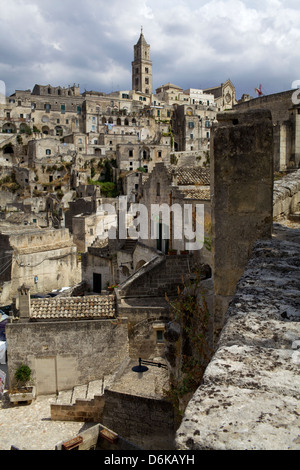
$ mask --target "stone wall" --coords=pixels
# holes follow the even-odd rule
[[[277,122],[281,123],[289,119],[289,110],[292,106],[292,97],[293,91],[289,90],[287,91],[274,94],[261,96],[238,104],[234,106],[234,110],[242,111],[246,111],[253,109],[266,109],[271,111],[273,123],[277,125]]]
[[[77,399],[75,404],[55,404],[51,405],[51,420],[58,421],[90,422],[99,423],[102,421],[103,411],[105,401],[104,400],[104,396],[96,396],[92,400],[84,399]]]
[[[300,170],[290,173],[281,179],[274,182],[273,209],[273,218],[279,218],[286,217],[295,212],[300,212]]]
[[[299,374],[300,354],[300,255],[299,244],[289,241],[268,240],[256,242],[252,256],[238,285],[237,291],[227,313],[227,321],[223,331],[215,354],[207,368],[201,385],[188,405],[181,425],[177,432],[176,448],[185,450],[300,450],[299,419],[299,396],[300,378]]]
[[[168,256],[156,258],[148,262],[126,281],[120,287],[120,296],[128,298],[132,297],[136,298],[143,297],[165,297],[165,294],[172,295],[177,295],[177,286],[182,284],[182,276],[185,276],[189,274],[193,265],[193,258],[189,255],[171,255]]]
[[[134,444],[146,450],[167,450],[174,449],[174,414],[172,405],[168,402],[164,400],[131,395],[110,390],[105,390],[105,403],[103,415],[103,424]]]
[[[213,271],[215,295],[214,319],[215,329],[215,337],[218,338],[224,322],[224,316],[230,300],[234,294],[236,285],[244,270],[250,256],[253,244],[258,238],[271,238],[272,216],[273,164],[273,139],[271,113],[266,110],[252,110],[245,113],[230,111],[218,115],[218,125],[213,132],[211,161],[212,227],[212,235]]]
[[[128,357],[128,345],[127,322],[123,320],[87,320],[89,321],[49,322],[37,323],[33,322],[27,323],[16,323],[8,324],[6,329],[9,372],[9,376],[13,379],[16,369],[23,363],[27,364],[32,370],[32,377],[37,389],[37,394],[51,394],[63,390],[69,390],[76,385],[85,384],[91,381],[100,379],[104,376],[113,374],[119,367],[123,360]]]

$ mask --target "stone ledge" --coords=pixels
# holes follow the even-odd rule
[[[300,245],[286,241],[271,240],[257,242],[254,248],[252,257],[238,285],[236,294],[227,312],[227,321],[221,335],[217,350],[206,370],[202,384],[189,403],[176,437],[176,448],[186,450],[277,450],[300,449],[300,377],[299,373],[300,353],[298,346],[300,335]]]

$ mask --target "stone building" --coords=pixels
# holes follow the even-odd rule
[[[235,88],[232,82],[228,79],[226,82],[221,84],[221,85],[205,89],[204,93],[208,94],[212,94],[214,97],[214,102],[216,106],[218,112],[232,109],[237,103],[236,97]]]
[[[203,206],[204,226],[204,236],[209,238],[210,226],[210,170],[202,167],[187,168],[185,167],[167,166],[162,163],[157,163],[142,189],[142,196],[139,202],[146,207],[148,212],[148,232],[146,238],[142,239],[144,243],[165,253],[172,249],[180,252],[188,249],[189,241],[184,234],[186,225],[190,224],[195,232],[196,208],[197,204]],[[179,211],[179,215],[170,211],[170,214],[164,215],[162,211],[156,223],[157,227],[154,227],[151,218],[151,206],[153,204],[178,207]],[[200,251],[196,248],[196,252],[203,261],[210,257],[205,246]],[[157,237],[153,239],[152,232],[157,229]],[[180,238],[175,235],[179,229],[182,236]],[[192,209],[190,215],[188,215],[188,208]]]
[[[33,293],[42,292],[47,292],[65,286],[69,287],[76,284],[80,280],[80,275],[77,264],[77,249],[67,229],[57,229],[45,228],[41,229],[31,226],[15,226],[3,223],[1,227],[0,244],[0,256],[3,261],[0,280],[2,289],[0,303],[3,305],[11,303],[14,296],[16,296],[21,280],[31,287]]]
[[[269,95],[265,95],[242,102],[239,102],[234,108],[242,111],[253,109],[267,109],[271,111],[273,125],[274,127],[274,167],[275,171],[279,171],[294,170],[300,166],[299,127],[300,123],[299,118],[299,104],[297,104],[297,94],[293,102],[293,97],[295,90],[286,91]]]

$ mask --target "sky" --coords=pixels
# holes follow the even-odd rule
[[[294,81],[300,80],[299,52],[300,38],[300,0],[97,0],[0,0],[0,79],[5,83],[7,96],[18,90],[34,89],[34,84],[58,86],[80,85],[81,92],[94,90],[109,93],[113,91],[131,89],[131,63],[133,59],[133,48],[139,38],[142,26],[144,36],[151,48],[151,58],[153,65],[153,89],[170,82],[185,89],[192,88],[204,89],[222,84],[229,78],[235,86],[238,100],[244,92],[256,97],[255,90],[261,83],[263,94],[270,94],[291,89]]]

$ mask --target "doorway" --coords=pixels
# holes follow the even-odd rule
[[[97,293],[101,293],[102,287],[102,275],[98,273],[93,273],[93,292]]]

